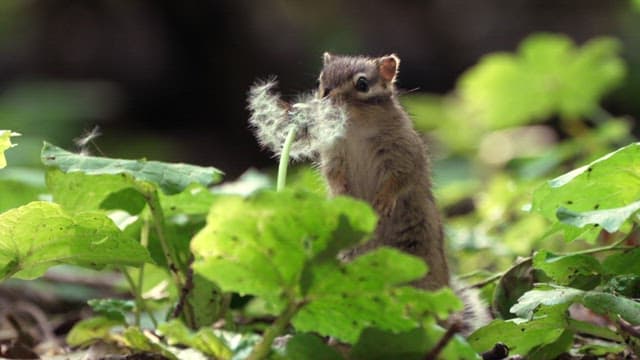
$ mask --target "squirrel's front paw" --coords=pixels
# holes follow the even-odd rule
[[[377,194],[377,195],[373,202],[373,206],[377,213],[382,217],[390,217],[396,205],[396,197],[387,193],[381,192]]]

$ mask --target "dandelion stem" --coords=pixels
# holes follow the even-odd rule
[[[296,127],[292,126],[289,131],[287,135],[286,139],[281,152],[279,166],[278,170],[277,187],[278,192],[282,191],[285,187],[288,167],[290,149],[296,134]]]

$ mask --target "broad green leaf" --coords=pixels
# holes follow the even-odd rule
[[[544,250],[540,250],[533,256],[533,266],[543,271],[559,285],[576,287],[582,289],[591,289],[600,284],[600,276],[603,272],[603,269],[599,262],[592,256],[580,254],[570,255],[557,255]]]
[[[609,274],[619,275],[628,274],[632,274],[640,276],[640,247],[638,247],[633,249],[611,255],[603,260],[603,269]]]
[[[424,305],[415,304],[423,293],[403,285],[425,276],[426,266],[423,261],[394,249],[382,248],[364,255],[347,264],[341,264],[337,259],[338,251],[362,242],[375,226],[375,217],[369,206],[361,202],[345,198],[328,199],[317,194],[291,191],[279,192],[263,191],[245,198],[238,196],[218,196],[214,202],[206,226],[192,241],[192,249],[197,257],[194,267],[196,272],[218,283],[223,290],[262,296],[273,308],[283,309],[286,304],[298,303],[302,305],[291,321],[297,331],[313,331],[323,335],[330,335],[347,342],[354,342],[364,328],[371,326],[394,331],[408,330],[417,326],[416,313],[429,311],[440,314],[446,313],[460,303],[451,300],[450,294],[422,295],[426,300]]]
[[[582,304],[594,311],[601,314],[615,314],[620,316],[633,325],[640,325],[640,302],[638,302],[628,298],[600,292],[592,291],[585,293],[582,299]]]
[[[87,345],[87,344],[97,340],[104,340],[108,339],[111,329],[115,327],[115,326],[124,325],[123,321],[103,316],[99,316],[82,320],[75,324],[66,337],[66,342],[71,346]]]
[[[492,349],[495,344],[499,342],[504,343],[510,350],[509,355],[512,356],[517,354],[524,355],[528,354],[532,349],[555,342],[564,332],[566,325],[565,307],[553,307],[549,308],[544,308],[536,312],[536,316],[530,321],[525,321],[522,319],[500,320],[495,320],[488,325],[477,330],[468,337],[468,341],[477,352],[484,352]]]
[[[123,265],[138,266],[151,260],[147,251],[137,241],[126,236],[104,214],[93,212],[81,212],[72,216],[66,213],[59,205],[45,202],[33,202],[23,206],[0,214],[0,278],[5,279],[13,275],[23,278],[34,278],[40,276],[50,267],[57,264],[70,264],[96,268],[108,265]]]
[[[169,322],[161,324],[157,329],[166,339],[168,345],[176,345],[178,344],[188,346],[196,349],[207,355],[224,360],[231,359],[232,355],[231,351],[221,339],[215,335],[212,329],[208,327],[204,327],[195,333],[190,330],[180,321],[174,319]]]
[[[133,214],[139,213],[144,206],[144,200],[141,195],[133,190],[134,179],[128,176],[108,175],[89,175],[82,172],[65,173],[57,168],[49,168],[46,173],[46,180],[47,186],[55,201],[60,204],[68,211],[86,211],[104,209],[121,209]],[[120,197],[116,194],[129,195]]]
[[[325,343],[322,339],[315,335],[307,333],[302,333],[296,335],[288,341],[283,359],[292,360],[334,360],[345,359],[335,349],[325,344]]]
[[[569,304],[579,300],[586,292],[578,289],[562,287],[563,288],[554,288],[546,290],[540,290],[536,289],[528,291],[519,299],[518,303],[511,307],[511,312],[517,315],[521,318],[531,318],[536,310],[542,305],[550,306],[564,304]]]
[[[135,302],[131,300],[113,299],[108,299],[92,299],[87,302],[91,307],[93,311],[106,317],[110,319],[116,320],[125,323],[126,319],[126,315],[130,313],[134,310],[135,306]]]
[[[321,271],[314,272],[314,278],[307,297],[313,300],[301,309],[292,320],[292,324],[300,331],[314,331],[322,335],[330,335],[347,342],[354,342],[364,328],[372,326],[385,330],[404,331],[414,328],[417,324],[409,313],[423,315],[431,304],[433,312],[445,311],[460,303],[444,304],[433,296],[412,288],[398,286],[423,276],[426,269],[424,262],[394,249],[381,248],[356,258],[353,262],[343,266],[335,262],[317,268]],[[419,305],[420,294],[432,302]]]
[[[558,209],[563,208],[568,209],[560,211],[560,216],[566,215],[568,210],[574,212],[582,213],[605,209],[617,209],[632,205],[640,199],[640,169],[637,165],[640,158],[640,143],[633,143],[606,155],[589,164],[569,172],[542,185],[534,192],[532,210],[541,214],[551,221],[558,221],[556,216]],[[595,220],[615,229],[621,218],[627,215],[628,211],[622,211],[620,209]],[[560,223],[559,228],[564,229],[567,241],[573,240],[585,230],[572,225]],[[583,224],[585,220],[594,221],[593,215],[602,215],[598,213],[587,213],[588,217],[573,216],[577,224]]]
[[[500,128],[544,120],[556,113],[566,118],[573,118],[590,115],[597,107],[602,96],[620,84],[626,72],[624,63],[618,55],[620,46],[614,38],[596,38],[577,48],[569,38],[562,35],[540,33],[530,36],[522,42],[516,54],[502,53],[495,53],[484,57],[479,64],[469,70],[460,78],[457,87],[470,111],[478,115],[480,120],[491,128]]]
[[[10,148],[14,146],[11,142],[10,137],[20,135],[17,133],[15,133],[8,130],[0,130],[0,169],[4,168],[7,164],[4,152]]]
[[[47,166],[58,168],[65,173],[74,172],[81,172],[88,175],[119,175],[132,178],[138,181],[143,181],[155,184],[167,195],[180,193],[191,184],[197,183],[204,186],[208,186],[220,180],[222,172],[212,167],[203,167],[185,164],[172,164],[155,161],[114,159],[82,155],[69,152],[45,142],[41,155],[42,162]]]
[[[197,258],[194,268],[197,272],[219,284],[223,290],[256,295],[273,300],[277,299],[284,290],[296,287],[305,262],[321,253],[337,241],[344,241],[348,244],[354,245],[364,240],[366,234],[372,231],[375,225],[375,218],[371,209],[364,203],[344,198],[328,200],[321,196],[309,193],[262,191],[246,198],[230,195],[219,195],[212,206],[206,227],[193,238],[191,246]],[[358,236],[348,239],[333,239],[332,234],[342,217],[350,220],[348,225],[359,231]]]

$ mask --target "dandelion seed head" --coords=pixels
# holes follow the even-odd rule
[[[248,108],[251,112],[250,123],[261,145],[279,155],[290,129],[294,127],[296,131],[296,136],[290,148],[290,156],[293,160],[312,159],[316,158],[318,153],[330,147],[340,138],[344,136],[347,118],[345,110],[341,107],[337,106],[327,99],[318,99],[314,93],[305,94],[299,97],[295,103],[285,108],[279,94],[272,92],[277,83],[273,79],[264,82],[256,83],[249,91]]]
[[[253,129],[256,136],[260,144],[277,154],[279,154],[286,137],[287,130],[289,126],[287,118],[287,111],[281,104],[280,95],[272,91],[278,85],[274,78],[256,83],[250,89],[248,99],[248,108],[251,113],[249,120],[250,125]]]

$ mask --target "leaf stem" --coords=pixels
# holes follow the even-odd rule
[[[290,301],[286,309],[282,312],[271,326],[265,331],[262,339],[254,348],[251,353],[247,358],[247,360],[258,360],[265,359],[268,355],[271,349],[271,345],[276,337],[282,334],[293,317],[300,309],[303,305],[303,303],[294,301]]]
[[[150,184],[142,182],[136,182],[137,188],[143,195],[149,208],[153,222],[154,228],[156,232],[164,254],[170,274],[171,273],[177,289],[182,289],[186,283],[186,275],[188,271],[188,265],[182,262],[175,247],[170,243],[166,237],[165,226],[165,217],[159,200],[158,191],[155,187]],[[193,328],[195,327],[194,318],[191,307],[187,303],[183,310],[185,314],[185,318],[187,325]]]
[[[279,167],[278,167],[277,190],[279,192],[285,188],[289,160],[289,155],[291,146],[296,135],[296,127],[292,126],[288,133],[280,155]]]

